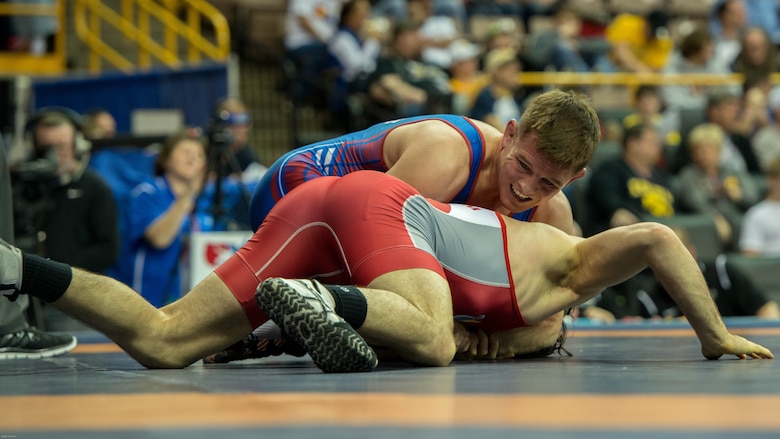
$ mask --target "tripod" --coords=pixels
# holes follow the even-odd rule
[[[243,228],[236,222],[230,223],[224,206],[223,189],[223,183],[230,174],[237,175],[242,208],[248,211],[250,199],[247,189],[241,178],[243,172],[231,147],[233,138],[230,132],[227,122],[228,112],[219,112],[212,120],[209,126],[208,136],[209,146],[209,154],[208,161],[211,166],[210,171],[215,174],[214,193],[210,210],[213,220],[215,230],[233,230]]]

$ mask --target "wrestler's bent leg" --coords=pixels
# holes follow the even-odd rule
[[[453,320],[451,296],[447,281],[437,272],[425,269],[407,269],[387,273],[376,278],[365,288],[361,288],[368,302],[368,313],[364,324],[358,331],[370,344],[388,348],[407,360],[418,364],[434,366],[447,366],[454,357],[456,349],[453,331]]]

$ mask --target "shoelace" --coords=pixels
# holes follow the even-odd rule
[[[568,328],[566,322],[562,320],[562,323],[558,338],[552,348],[552,353],[557,352],[559,356],[563,356],[562,350],[568,357],[573,357],[573,354],[571,352],[564,348],[565,340],[566,342],[568,332]]]

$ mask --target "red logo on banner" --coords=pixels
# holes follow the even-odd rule
[[[207,261],[210,265],[215,266],[220,264],[226,260],[235,251],[229,245],[225,244],[213,244],[207,244],[205,251],[205,256]]]

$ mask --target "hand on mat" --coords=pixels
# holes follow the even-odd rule
[[[514,354],[507,354],[500,357],[497,356],[499,349],[499,343],[497,339],[488,336],[484,331],[477,329],[470,330],[461,324],[456,322],[455,324],[456,354],[456,359],[463,360],[488,359],[490,360],[511,358]]]
[[[729,334],[729,337],[721,344],[717,346],[702,346],[702,354],[708,359],[714,360],[719,358],[723,355],[732,354],[741,359],[746,359],[748,356],[757,359],[773,359],[774,357],[770,350],[762,346],[745,339],[737,335]]]

